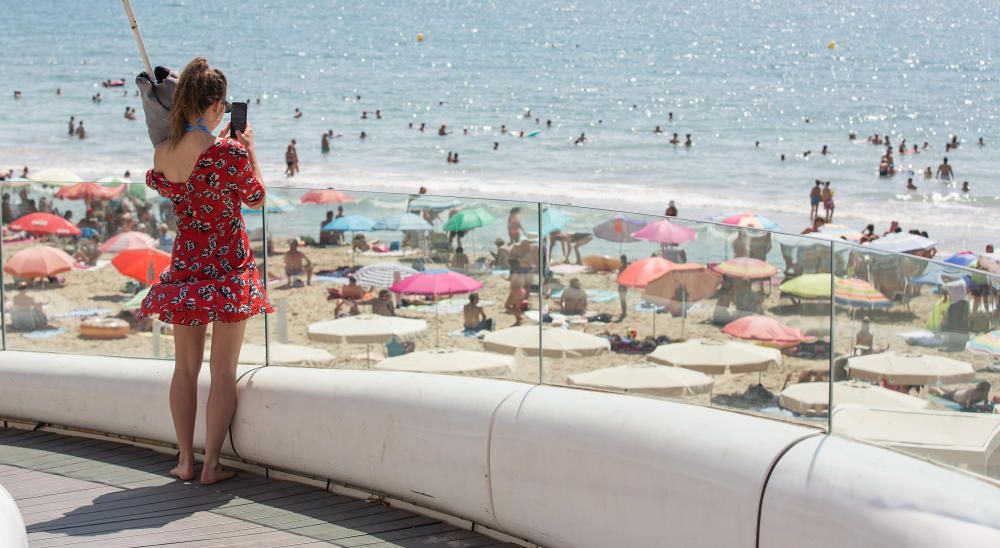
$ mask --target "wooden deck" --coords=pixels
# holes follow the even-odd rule
[[[471,531],[375,502],[337,495],[316,487],[264,478],[243,471],[234,479],[212,487],[174,480],[167,475],[176,458],[154,451],[120,443],[41,432],[0,428],[0,483],[14,496],[25,520],[31,546],[90,546],[113,547],[138,546],[292,546],[317,545],[383,547],[439,546],[450,547],[513,546]]]

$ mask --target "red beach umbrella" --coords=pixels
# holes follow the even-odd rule
[[[123,184],[116,187],[106,187],[97,183],[91,182],[84,182],[60,188],[55,194],[56,198],[68,200],[117,199],[125,193],[126,185]]]
[[[24,249],[16,253],[5,262],[4,271],[18,278],[32,278],[52,276],[59,273],[71,270],[76,262],[72,257],[63,251],[49,246],[36,246]]]
[[[160,273],[169,267],[171,263],[171,255],[155,248],[139,248],[137,249],[126,249],[122,251],[112,260],[112,264],[118,269],[120,273],[146,284],[151,284],[156,282]]]
[[[677,266],[675,263],[660,257],[648,257],[636,261],[630,264],[617,278],[617,283],[623,285],[635,288],[643,288],[651,281],[661,276]]]
[[[130,231],[117,234],[99,246],[99,251],[107,253],[115,253],[130,249],[155,248],[158,243],[152,237],[144,233],[135,231]]]
[[[333,189],[314,189],[306,192],[300,199],[300,203],[328,204],[349,202],[355,200],[347,194]]]
[[[8,229],[14,231],[22,231],[32,234],[47,234],[61,236],[73,236],[82,234],[80,229],[62,217],[48,213],[39,212],[26,215],[19,218],[9,224]]]

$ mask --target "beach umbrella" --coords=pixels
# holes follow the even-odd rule
[[[834,301],[838,304],[856,308],[891,308],[892,302],[869,282],[856,278],[836,278],[834,284]]]
[[[559,209],[551,208],[547,208],[543,210],[541,221],[541,236],[545,237],[554,232],[559,232],[563,230],[570,221],[570,217],[568,213]]]
[[[448,219],[443,226],[442,229],[447,232],[458,232],[465,231],[494,224],[497,220],[494,216],[482,207],[478,207],[459,211]]]
[[[598,224],[593,227],[593,234],[600,239],[617,243],[628,243],[640,241],[631,235],[646,225],[643,220],[631,219],[620,214]]]
[[[56,198],[68,200],[106,200],[119,199],[125,192],[125,185],[114,187],[106,187],[94,182],[81,182],[67,186],[63,186],[56,191],[55,196]]]
[[[841,381],[832,383],[833,399],[835,407],[843,405],[859,405],[865,407],[885,409],[926,409],[931,405],[929,401],[875,385],[856,381]],[[809,382],[790,385],[779,394],[778,405],[800,415],[811,416],[825,416],[829,413],[830,384],[826,382]]]
[[[272,194],[268,194],[265,201],[266,205],[266,209],[268,213],[274,213],[274,214],[287,212],[295,209],[295,206],[287,199]],[[243,205],[241,208],[241,212],[245,215],[260,215],[264,208],[257,209],[253,209]]]
[[[620,366],[605,368],[589,372],[569,375],[567,379],[568,385],[668,397],[700,394],[709,392],[714,384],[712,378],[702,373],[684,368],[650,364],[629,364]]]
[[[332,189],[313,189],[304,193],[300,198],[300,203],[327,204],[336,204],[354,201],[352,197],[342,192]]]
[[[151,288],[152,287],[145,287],[137,293],[131,298],[123,304],[123,310],[135,310],[141,308],[142,302],[148,294]]]
[[[989,254],[983,254],[979,256],[979,267],[991,273],[1000,274],[1000,254],[993,253]]]
[[[406,278],[418,272],[414,269],[399,263],[378,263],[373,265],[365,266],[353,274],[359,285],[371,286],[386,289],[390,287],[396,282]]]
[[[438,296],[468,293],[479,290],[483,287],[482,283],[472,278],[460,273],[449,271],[431,273],[416,273],[392,284],[389,290],[395,293],[436,297]],[[437,319],[439,308],[435,306],[435,338],[438,339],[440,323]]]
[[[520,351],[527,356],[538,356],[540,352],[543,356],[556,358],[593,356],[605,353],[610,350],[609,340],[579,331],[558,328],[542,327],[540,338],[538,326],[517,326],[489,333],[482,340],[484,349],[488,351],[510,354]]]
[[[83,179],[78,175],[70,170],[59,168],[46,168],[31,174],[27,177],[35,182],[56,183],[76,183],[83,182]]]
[[[363,215],[347,215],[335,219],[321,227],[321,230],[326,231],[364,232],[373,230],[375,225],[375,221]]]
[[[935,247],[938,242],[919,235],[906,233],[893,233],[873,241],[868,244],[872,249],[898,253],[905,253],[929,249]]]
[[[660,257],[649,257],[634,261],[625,268],[618,276],[616,280],[617,284],[635,288],[643,288],[651,281],[661,276],[677,266],[676,264]]]
[[[0,181],[0,187],[8,189],[19,189],[23,188],[32,187],[35,183],[31,180],[26,178],[18,177],[13,177],[4,181]]]
[[[35,246],[18,251],[4,262],[4,271],[18,278],[31,278],[46,277],[71,270],[75,264],[75,260],[62,250],[48,246]]]
[[[771,367],[779,367],[782,363],[782,357],[779,350],[735,341],[718,341],[702,339],[693,339],[688,341],[658,346],[654,351],[646,356],[647,360],[658,364],[682,367],[708,374],[762,372]]]
[[[509,374],[515,365],[513,357],[493,353],[449,348],[436,348],[431,350],[417,351],[388,358],[374,365],[374,369],[385,370],[477,376],[496,376]]]
[[[266,365],[326,367],[332,366],[336,360],[334,356],[324,349],[308,346],[280,343],[272,341],[266,346],[246,343],[240,348],[239,363],[264,364],[266,359]]]
[[[978,263],[979,259],[978,255],[970,251],[963,251],[951,255],[943,260],[943,262],[960,266],[965,267],[973,266]]]
[[[109,175],[98,179],[94,182],[106,187],[116,187],[123,184],[130,184],[132,181],[125,179],[117,177],[118,176]]]
[[[991,332],[980,334],[970,339],[966,344],[966,350],[974,353],[983,354],[994,356],[1000,355],[1000,331],[991,331]]]
[[[631,236],[635,239],[655,242],[668,245],[676,245],[697,239],[697,234],[695,230],[666,220],[660,220],[648,224],[644,227],[632,233]]]
[[[100,251],[106,253],[117,253],[127,249],[155,248],[158,245],[156,240],[145,233],[134,231],[120,233],[107,240],[98,247]]]
[[[797,297],[807,299],[829,299],[831,291],[831,278],[830,274],[804,274],[788,280],[781,284],[779,288],[781,292]]]
[[[822,235],[831,239],[842,239],[854,242],[860,241],[862,237],[862,233],[845,225],[839,224],[825,224],[820,227],[819,232]]]
[[[455,198],[439,196],[434,196],[422,195],[409,201],[408,211],[441,211],[448,210],[462,206],[462,201]]]
[[[384,217],[378,220],[374,226],[374,230],[401,231],[417,230],[418,231],[426,231],[433,230],[433,226],[420,216],[412,213],[396,213]]]
[[[385,344],[395,339],[399,341],[411,339],[427,330],[427,324],[424,320],[412,319],[390,316],[365,314],[332,320],[317,322],[307,326],[307,338],[312,341],[339,344],[365,344],[367,348],[367,354],[370,359],[370,344]]]
[[[731,322],[722,328],[722,332],[738,338],[773,343],[796,343],[810,338],[803,331],[785,325],[770,317],[759,315],[748,315]]]
[[[976,371],[971,364],[945,357],[912,353],[888,352],[848,358],[847,369],[851,377],[877,383],[885,381],[892,384],[903,385],[952,384],[971,381]]]
[[[62,217],[49,213],[37,212],[20,217],[9,224],[7,228],[12,231],[22,231],[29,234],[40,235],[73,236],[81,234],[81,230],[73,224]]]
[[[171,261],[171,255],[155,248],[132,248],[121,251],[111,262],[118,270],[122,274],[145,284],[151,284],[157,281],[160,273],[169,268]]]
[[[682,326],[681,337],[685,335],[687,308],[688,303],[700,301],[715,294],[721,283],[721,276],[709,270],[703,265],[692,263],[684,264],[676,264],[673,268],[647,284],[642,293],[643,299],[655,305],[670,305],[676,302],[681,304]],[[655,313],[654,315],[654,337],[655,335]]]
[[[778,228],[778,224],[762,216],[752,213],[740,213],[738,214],[728,215],[720,219],[720,223],[734,226],[770,230],[774,230]]]
[[[762,279],[769,279],[778,272],[778,268],[764,261],[758,259],[747,257],[740,257],[727,260],[712,267],[713,270],[723,275],[735,278],[751,280]]]
[[[971,285],[972,281],[968,274],[943,271],[936,268],[928,268],[924,273],[919,276],[907,278],[911,284],[920,285],[940,286],[949,281],[955,279],[963,279],[967,285]]]

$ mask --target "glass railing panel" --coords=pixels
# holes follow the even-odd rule
[[[852,310],[844,295],[840,293],[835,329],[837,346],[849,354],[842,371],[857,387],[834,399],[836,405],[832,420],[833,432],[883,445],[994,478],[1000,478],[1000,455],[996,450],[1000,434],[1000,415],[993,413],[999,401],[994,388],[1000,380],[998,323],[998,279],[986,269],[995,267],[991,257],[968,253],[932,255],[933,249],[899,255],[877,250],[877,243],[865,247],[837,244],[850,255],[848,276],[869,282],[891,304],[862,310]],[[852,292],[857,299],[858,288],[848,286],[837,293]],[[864,298],[878,300],[878,294]]]
[[[536,224],[537,206],[530,203],[325,189],[270,189],[270,203],[286,204],[270,211],[267,265],[270,298],[278,311],[270,320],[271,364],[360,369],[396,369],[478,375],[538,382],[538,356],[527,352],[502,353],[503,346],[492,347],[501,354],[467,354],[483,351],[486,334],[508,327],[524,316],[521,307],[537,308],[531,297],[537,289],[537,245],[510,246],[509,217],[521,218],[524,237]],[[511,256],[521,260],[513,284],[519,296],[511,297]],[[288,353],[288,359],[281,358],[277,350]]]
[[[804,274],[829,276],[831,257],[828,241],[770,233],[749,219],[736,226],[586,208],[544,205],[543,215],[552,222],[545,230],[549,260],[548,305],[550,324],[564,330],[577,331],[607,340],[608,353],[565,355],[545,360],[544,382],[684,399],[691,402],[765,413],[824,425],[825,406],[781,408],[778,395],[790,384],[810,380],[825,384],[829,367],[829,297],[822,294],[784,295],[780,289],[782,282]]]

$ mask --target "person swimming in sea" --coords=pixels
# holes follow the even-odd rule
[[[658,124],[654,129],[653,132],[654,134],[658,135],[663,133],[662,129],[661,128]]]
[[[493,144],[492,148],[495,152],[496,149],[497,151],[499,147],[499,142],[493,142]]]
[[[954,179],[954,172],[952,166],[948,162],[948,158],[944,157],[942,162],[939,166],[936,173],[936,178],[944,180],[949,180],[949,181]]]
[[[912,177],[911,177],[907,179],[906,190],[911,191],[917,191],[918,189],[914,183]]]
[[[669,142],[669,143],[677,146],[680,142],[679,136],[677,132],[673,133],[671,138]]]
[[[362,131],[360,134],[360,139],[363,140],[367,138],[367,135],[365,131]]]
[[[445,136],[449,135],[450,132],[447,131],[447,124],[443,124],[439,127],[438,132],[438,136]]]
[[[574,145],[582,145],[589,141],[588,140],[584,132],[581,132],[580,136],[574,141]]]
[[[329,153],[330,149],[329,133],[324,133],[321,139],[321,153]]]
[[[301,118],[303,113],[302,112],[299,108],[295,108],[293,116],[294,119],[298,119]]]
[[[693,143],[691,134],[686,134],[684,145],[686,147],[691,147]]]
[[[962,192],[968,194],[971,190],[968,181],[964,181],[961,190]]]

